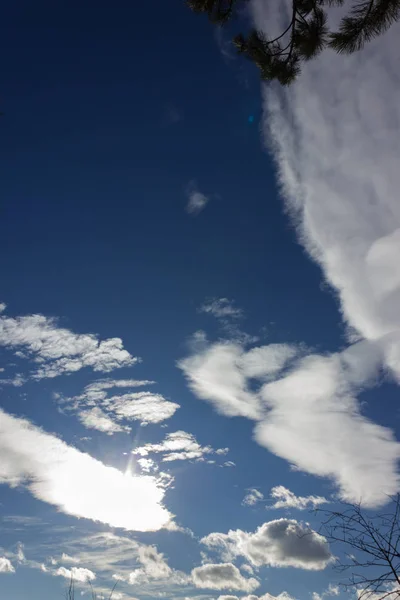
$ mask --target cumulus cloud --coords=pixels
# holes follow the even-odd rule
[[[207,301],[200,307],[199,311],[203,313],[212,315],[218,319],[238,319],[243,316],[243,312],[240,308],[236,307],[234,301],[230,300],[227,298],[212,298]]]
[[[249,489],[242,502],[243,505],[252,506],[256,505],[260,501],[264,500],[264,495],[258,490],[254,488],[250,488],[252,489]]]
[[[332,561],[332,557],[327,540],[308,526],[292,519],[280,519],[263,523],[253,534],[240,530],[231,530],[227,534],[215,532],[208,535],[200,540],[204,545],[219,552],[224,560],[232,560],[237,557],[243,557],[254,566],[259,567],[263,565],[278,567],[293,567],[308,570],[322,570]]]
[[[133,380],[102,380],[89,384],[80,395],[72,397],[64,397],[59,394],[55,396],[57,401],[67,409],[77,414],[79,419],[86,428],[99,430],[110,435],[114,433],[131,430],[128,425],[120,425],[124,421],[138,421],[143,425],[150,423],[159,423],[172,417],[180,406],[176,403],[167,400],[160,394],[147,391],[133,391],[117,395],[108,395],[108,391],[113,388],[121,388],[138,387],[155,383],[147,380]]]
[[[103,464],[89,455],[75,449],[54,436],[44,432],[26,420],[14,417],[0,410],[0,451],[2,458],[0,465],[0,483],[5,483],[13,487],[24,486],[37,498],[55,506],[64,513],[89,519],[129,530],[146,531],[154,531],[164,527],[171,527],[172,516],[162,504],[165,493],[165,485],[162,479],[146,475],[139,476],[125,475],[117,469]]]
[[[223,563],[219,564],[207,564],[194,568],[191,573],[193,582],[196,587],[218,590],[224,589],[233,590],[238,590],[248,592],[254,591],[261,584],[254,578],[246,579],[240,572],[238,568],[231,563]]]
[[[195,181],[191,181],[187,187],[186,193],[188,201],[186,207],[186,211],[190,214],[197,215],[204,210],[210,199],[210,198],[198,190],[197,185]]]
[[[187,583],[189,579],[187,575],[179,571],[170,568],[165,559],[163,553],[160,553],[155,546],[151,546],[139,545],[137,559],[141,566],[130,573],[127,581],[132,585],[142,585],[157,580],[162,580],[166,582],[183,585]]]
[[[3,573],[14,573],[15,569],[10,561],[10,560],[5,557],[0,557],[0,574]]]
[[[51,378],[62,374],[75,372],[85,367],[91,367],[94,371],[109,372],[117,368],[131,366],[137,362],[138,358],[132,356],[123,346],[121,338],[111,338],[101,341],[95,334],[78,334],[59,326],[56,319],[46,317],[38,314],[13,318],[0,315],[0,346],[18,352],[19,357],[28,358],[37,363],[38,367],[32,374],[33,379]]]
[[[356,396],[364,389],[377,383],[382,356],[380,347],[367,341],[360,341],[342,351],[328,355],[304,355],[304,349],[274,344],[246,350],[240,344],[231,342],[208,344],[203,338],[196,341],[191,354],[179,363],[194,394],[214,405],[217,411],[227,416],[243,416],[258,422],[254,431],[254,438],[258,443],[303,471],[332,479],[338,485],[340,497],[349,501],[357,501],[361,496],[365,505],[373,507],[385,503],[388,495],[395,494],[398,488],[397,461],[400,454],[400,447],[390,429],[377,425],[362,415]]]
[[[73,567],[70,569],[63,567],[59,567],[55,573],[57,575],[76,582],[85,583],[92,581],[96,578],[96,575],[90,570],[86,568],[78,567]]]
[[[323,504],[328,503],[328,501],[325,497],[312,495],[304,497],[305,496],[297,496],[283,485],[272,487],[270,495],[275,501],[272,506],[266,508],[280,509],[285,508],[292,509],[304,510],[308,508],[315,508]]]
[[[178,460],[191,460],[200,461],[204,460],[205,455],[210,455],[215,454],[220,455],[224,455],[230,450],[227,448],[222,448],[215,450],[210,446],[201,446],[197,441],[193,434],[183,431],[170,432],[161,443],[155,444],[149,444],[139,447],[131,452],[135,455],[146,456],[151,453],[163,453],[162,461],[167,462]]]

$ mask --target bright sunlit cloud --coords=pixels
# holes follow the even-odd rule
[[[7,573],[14,573],[15,569],[9,559],[5,557],[0,557],[0,574]]]
[[[105,465],[87,454],[83,453],[68,445],[53,435],[44,432],[26,420],[14,417],[0,410],[0,451],[2,458],[0,465],[0,481],[13,487],[24,486],[37,498],[55,506],[64,513],[89,519],[129,530],[144,531],[155,531],[163,527],[171,526],[172,516],[162,504],[165,492],[162,480],[148,475],[144,476],[125,475],[115,468]]]

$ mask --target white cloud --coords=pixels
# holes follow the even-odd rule
[[[230,531],[226,534],[214,532],[208,535],[201,540],[204,545],[219,552],[224,560],[232,560],[236,557],[242,556],[253,565],[257,567],[264,565],[279,567],[285,567],[289,566],[309,570],[323,570],[333,559],[326,539],[306,525],[292,519],[280,519],[263,523],[253,534],[240,530]]]
[[[279,344],[257,347],[246,352],[240,343],[227,342],[208,344],[203,338],[193,345],[194,351],[190,356],[182,360],[178,364],[188,381],[188,385],[197,396],[212,403],[220,413],[229,416],[242,416],[256,420],[261,419],[264,410],[257,393],[249,390],[248,379],[255,378],[262,381],[278,374],[299,351],[295,346]]]
[[[118,396],[113,396],[108,399],[106,406],[110,410],[120,419],[137,420],[143,424],[152,423],[159,423],[172,417],[176,411],[180,406],[176,403],[167,400],[160,394],[145,391],[141,392],[131,393]]]
[[[366,387],[376,375],[379,359],[374,350],[367,342],[361,342],[340,353],[327,356],[311,355],[301,360],[291,372],[280,380],[265,384],[261,393],[263,400],[269,408],[268,416],[255,427],[255,438],[257,442],[303,471],[319,476],[331,477],[338,485],[341,498],[353,502],[362,498],[365,506],[377,506],[387,501],[387,495],[395,494],[398,489],[397,461],[400,455],[400,446],[395,440],[391,430],[373,423],[361,414],[355,395],[363,382]]]
[[[18,562],[23,562],[26,560],[24,552],[24,546],[20,541],[17,545],[17,550],[16,555]]]
[[[193,581],[196,587],[219,590],[223,589],[234,590],[239,590],[249,592],[253,591],[261,584],[254,578],[246,579],[240,572],[238,568],[231,563],[223,563],[219,564],[207,564],[194,568],[191,573]]]
[[[137,560],[142,566],[129,574],[129,584],[142,584],[155,579],[164,579],[171,578],[174,574],[174,573],[165,560],[164,555],[157,550],[155,546],[145,546],[143,545],[138,547],[138,553]]]
[[[194,394],[212,403],[220,413],[229,416],[244,416],[258,422],[253,437],[258,443],[303,471],[332,479],[338,486],[341,498],[350,501],[358,501],[362,496],[364,504],[372,507],[385,503],[388,495],[395,494],[398,488],[397,461],[400,455],[400,447],[390,429],[377,425],[362,415],[356,396],[360,391],[375,384],[379,375],[382,353],[378,345],[365,341],[359,342],[338,353],[324,356],[316,355],[304,356],[304,348],[294,358],[294,346],[288,346],[285,351],[278,345],[265,346],[247,351],[238,343],[217,343],[210,345],[202,338],[196,341],[191,355],[179,363]],[[260,381],[258,388],[250,381],[254,377]],[[264,362],[262,356],[278,357]],[[252,360],[255,353],[258,360]]]
[[[145,380],[141,381],[129,379],[131,380],[102,380],[94,382],[86,386],[82,394],[74,397],[64,397],[59,394],[55,395],[57,401],[71,411],[77,413],[79,419],[85,427],[102,431],[110,435],[117,432],[130,431],[130,426],[121,426],[120,421],[139,421],[143,425],[150,423],[159,423],[172,417],[180,405],[165,399],[161,394],[146,391],[130,392],[118,395],[108,396],[108,390],[115,388],[122,388],[137,387],[151,384],[155,382]]]
[[[141,457],[142,458],[136,458],[136,461],[139,465],[142,471],[143,472],[148,473],[153,471],[157,471],[159,467],[158,466],[153,459]]]
[[[137,362],[138,358],[131,356],[129,352],[123,348],[123,344],[121,338],[111,338],[100,341],[95,334],[77,334],[67,329],[59,327],[55,319],[36,314],[14,318],[0,315],[0,345],[9,349],[18,351],[23,350],[23,355],[33,359],[39,367],[31,374],[34,379],[39,379],[58,376],[62,374],[75,372],[85,367],[91,367],[94,371],[109,372],[117,368],[131,366]]]
[[[3,385],[11,385],[15,387],[20,387],[25,384],[26,380],[26,379],[22,374],[18,373],[13,376],[8,378],[0,379],[0,386]]]
[[[15,569],[10,561],[10,560],[5,557],[0,557],[0,573],[14,573]]]
[[[0,303],[0,313],[4,312],[6,309],[7,305],[4,303]]]
[[[74,557],[69,555],[65,553],[63,553],[61,557],[61,562],[72,564],[77,564],[81,561],[80,560],[78,557]]]
[[[242,563],[244,564],[240,565],[240,568],[246,572],[252,575],[254,574],[254,570],[252,566],[246,563]]]
[[[264,499],[264,495],[258,490],[254,488],[250,488],[242,501],[242,505],[253,506]]]
[[[115,388],[124,388],[141,387],[151,385],[156,382],[149,380],[123,379],[115,379],[105,378],[103,379],[97,380],[87,385],[84,389],[83,395],[88,403],[97,401],[98,400],[104,400],[107,396],[107,390]]]
[[[206,302],[200,307],[199,311],[204,313],[209,314],[219,319],[238,319],[243,316],[243,312],[240,308],[236,307],[233,301],[226,298],[212,298]]]
[[[282,192],[302,242],[313,259],[319,263],[328,282],[337,292],[344,321],[354,337],[363,338],[380,353],[378,365],[385,365],[400,382],[400,267],[398,259],[400,247],[400,208],[397,200],[400,178],[397,160],[400,125],[400,107],[396,99],[400,90],[400,78],[397,67],[399,23],[382,36],[367,45],[363,52],[347,56],[326,52],[305,65],[299,81],[288,90],[272,86],[264,87],[265,120],[264,129],[277,163]],[[340,451],[338,467],[332,470],[339,479],[343,496],[354,501],[357,485],[350,483],[353,475],[362,485],[356,495],[364,500],[366,492],[372,506],[384,502],[384,494],[396,493],[399,488],[395,465],[397,455],[390,432],[363,420],[354,399],[341,399],[334,409],[334,423],[330,426],[327,419],[334,400],[323,402],[324,419],[319,411],[317,425],[329,432],[327,444],[313,433],[313,448],[318,452],[322,449],[324,459],[311,461],[303,456],[299,462],[310,472],[326,475],[328,471],[327,454],[334,452],[332,434],[346,446]],[[257,29],[267,26],[271,35],[271,23],[278,20],[277,13],[268,15],[268,3],[257,0],[253,3]],[[354,431],[357,439],[346,443],[346,436]],[[352,458],[348,468],[344,461],[351,451]],[[287,440],[288,427],[284,426],[284,445]],[[288,454],[293,457],[293,444]],[[275,442],[268,447],[280,445]],[[381,466],[382,478],[378,473]]]
[[[291,595],[284,591],[276,596],[274,596],[268,593],[264,594],[261,596],[257,596],[252,594],[238,598],[237,596],[225,595],[219,596],[217,600],[295,600]]]
[[[96,578],[96,575],[90,570],[86,568],[78,567],[73,567],[70,569],[63,567],[59,567],[55,573],[57,575],[76,582],[85,583],[92,581]]]
[[[299,354],[301,348],[287,344],[271,344],[266,346],[255,347],[244,353],[243,354],[239,363],[239,366],[247,378],[254,378],[262,380],[267,380],[275,376],[294,358]]]
[[[149,592],[154,596],[160,591],[177,586],[181,587],[189,583],[189,576],[180,571],[170,568],[164,555],[155,546],[142,544],[133,539],[108,532],[104,532],[67,541],[63,540],[63,545],[67,548],[68,554],[79,560],[81,564],[89,568],[97,574],[99,578],[109,581],[114,580],[122,583],[117,588],[123,591],[122,582],[139,586],[142,593]]]
[[[197,441],[193,434],[183,431],[175,431],[167,434],[165,438],[161,443],[155,444],[149,444],[139,447],[131,452],[135,455],[146,456],[150,453],[163,453],[162,461],[167,462],[178,460],[194,460],[199,461],[204,460],[204,456],[212,454],[224,455],[229,451],[228,447],[215,450],[210,446],[201,446]]]
[[[126,431],[130,431],[130,427],[122,426],[117,423],[108,416],[99,408],[93,408],[87,411],[83,410],[78,413],[78,417],[81,423],[88,429],[94,429],[111,435],[115,433]]]
[[[300,510],[304,510],[308,508],[315,508],[323,504],[328,503],[327,499],[323,497],[310,495],[305,497],[301,496],[297,496],[283,485],[272,487],[270,495],[275,501],[273,505],[266,508],[280,509],[283,508],[291,508]]]
[[[338,292],[345,321],[363,337],[383,346],[386,364],[399,376],[400,320],[400,269],[397,259],[400,247],[400,211],[397,200],[400,177],[397,166],[397,148],[400,129],[400,109],[395,100],[400,89],[400,78],[397,72],[398,50],[397,45],[399,26],[395,25],[383,36],[367,45],[364,51],[348,57],[325,51],[318,59],[307,64],[294,88],[289,91],[270,88],[265,91],[265,132],[273,141],[273,147],[279,170],[283,193],[297,225],[301,240],[311,255],[322,267],[327,280]],[[262,1],[256,0],[257,24],[261,28],[270,18],[262,11],[268,7]]]
[[[323,600],[328,597],[336,596],[340,595],[340,590],[338,586],[337,585],[329,584],[328,588],[325,590],[320,594],[316,592],[312,592],[312,600]],[[357,590],[357,592],[358,598],[361,591],[362,590]],[[382,598],[382,595],[379,595],[379,598]],[[378,600],[378,598],[375,599]]]
[[[188,381],[189,386],[196,396],[212,403],[219,412],[227,416],[242,416],[254,419],[260,419],[262,412],[261,405],[256,395],[248,389],[245,374],[237,367],[244,351],[238,344],[228,343],[218,343],[211,346],[207,346],[203,349],[180,361],[178,365],[182,370]]]
[[[210,199],[210,198],[198,190],[197,186],[195,181],[191,181],[187,186],[186,193],[188,201],[186,207],[186,211],[190,214],[194,215],[198,215],[206,206]]]
[[[14,487],[23,485],[37,498],[58,507],[64,513],[86,518],[129,530],[146,531],[154,531],[164,527],[171,527],[171,515],[162,505],[165,489],[161,479],[150,476],[133,476],[128,473],[125,475],[115,468],[105,465],[87,454],[83,453],[68,445],[53,435],[45,433],[26,420],[11,416],[0,410],[0,451],[2,458],[0,465],[0,482],[9,484]]]

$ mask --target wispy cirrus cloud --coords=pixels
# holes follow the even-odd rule
[[[197,441],[193,434],[183,431],[175,431],[167,434],[165,438],[162,442],[153,444],[148,444],[138,447],[132,451],[132,454],[145,457],[153,453],[162,453],[162,462],[169,462],[179,460],[185,460],[204,461],[206,456],[215,455],[225,456],[228,452],[229,448],[214,449],[210,446],[201,446]]]
[[[74,575],[74,580],[82,584],[94,578],[89,573],[96,577],[96,591],[100,592],[104,590],[107,598],[110,594],[110,587],[117,581],[117,588],[122,597],[130,599],[137,594],[157,596],[163,589],[176,590],[193,586],[190,575],[169,566],[167,558],[155,545],[147,545],[129,537],[109,532],[89,533],[83,527],[78,530],[70,530],[70,534],[56,539],[50,530],[47,542],[34,544],[30,551],[36,559],[27,565],[35,569],[43,565],[48,575],[66,577],[70,574],[82,575],[78,580]],[[60,548],[64,548],[68,554],[59,555]],[[59,563],[69,564],[73,566],[65,567]]]
[[[231,560],[239,556],[245,558],[251,565],[258,567],[265,565],[277,567],[284,567],[288,566],[308,570],[323,570],[333,559],[327,540],[307,525],[292,519],[278,519],[263,523],[253,534],[240,530],[231,530],[227,534],[215,532],[204,537],[200,541],[209,549],[213,549],[219,553],[224,560]]]
[[[218,319],[240,319],[243,315],[243,310],[236,306],[235,305],[234,301],[228,299],[228,298],[223,297],[221,298],[210,298],[200,307],[199,312],[211,315]]]
[[[329,502],[325,497],[319,496],[296,496],[294,493],[284,486],[280,485],[281,486],[276,486],[271,489],[270,496],[274,501],[274,503],[266,508],[279,509],[285,508],[290,509],[305,510],[309,508],[316,508],[316,507]]]
[[[146,475],[136,476],[125,474],[113,467],[105,465],[91,456],[75,449],[53,435],[44,432],[26,420],[11,416],[0,409],[0,450],[2,458],[0,465],[0,482],[15,487],[20,486],[29,490],[33,496],[56,507],[64,513],[89,519],[129,530],[146,531],[155,531],[164,527],[172,527],[172,516],[163,505],[165,486],[162,479]]]
[[[59,326],[56,319],[37,314],[17,317],[13,318],[0,314],[0,345],[15,352],[19,358],[32,360],[38,367],[30,374],[33,379],[53,378],[62,374],[70,374],[88,366],[95,371],[107,373],[115,369],[134,365],[139,359],[133,356],[124,348],[121,338],[110,338],[102,341],[95,334],[78,334]]]
[[[206,195],[199,190],[195,181],[193,180],[189,182],[189,183],[186,189],[186,195],[187,199],[186,210],[190,215],[196,216],[203,211],[210,200],[210,196]]]

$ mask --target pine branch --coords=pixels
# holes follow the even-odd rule
[[[338,32],[331,34],[329,45],[335,50],[340,53],[350,54],[363,48],[365,44],[386,31],[400,16],[400,0],[369,0],[358,3],[351,9],[350,14],[342,19]]]

